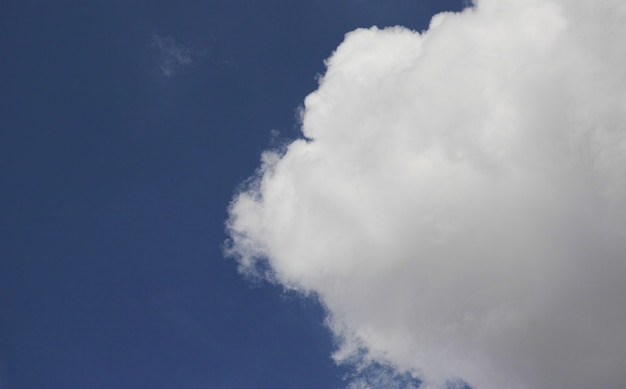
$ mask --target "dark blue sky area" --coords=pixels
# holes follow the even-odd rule
[[[316,88],[315,74],[323,71],[323,63],[347,32],[357,27],[403,25],[424,30],[432,14],[442,10],[459,10],[463,1],[353,0],[104,1],[100,2],[4,0],[0,2],[0,162],[1,173],[0,256],[0,389],[57,388],[314,388],[342,388],[344,371],[331,362],[332,341],[322,325],[323,311],[315,304],[266,285],[253,287],[237,274],[235,263],[222,257],[226,208],[236,186],[256,169],[260,152],[270,144],[272,129],[289,139],[299,136],[294,113],[305,96]],[[169,63],[171,74],[163,73]]]

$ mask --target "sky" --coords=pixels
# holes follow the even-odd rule
[[[106,2],[100,4],[7,0],[0,3],[0,162],[2,177],[0,269],[0,388],[128,388],[501,389],[621,389],[626,387],[626,308],[626,225],[626,48],[626,6],[616,0],[481,0],[477,1],[389,0]]]
[[[345,33],[360,27],[403,25],[425,29],[432,14],[445,9],[461,9],[460,1],[251,0],[111,1],[99,2],[2,0],[0,4],[0,292],[0,385],[1,389],[169,388],[345,388],[350,370],[333,362],[334,339],[324,326],[324,310],[318,302],[283,290],[282,286],[245,280],[238,272],[236,262],[223,256],[228,205],[239,186],[254,172],[263,149],[299,136],[298,108],[317,85],[316,77],[324,71],[324,61],[342,41]]]

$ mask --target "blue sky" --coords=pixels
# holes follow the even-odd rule
[[[446,389],[469,385],[477,389],[620,389],[626,387],[626,309],[626,49],[626,5],[620,0],[477,0],[467,9],[468,1],[396,0],[101,2],[5,0],[0,5],[0,388],[216,388],[415,389]]]
[[[463,1],[408,0],[218,1],[123,1],[92,2],[7,0],[0,3],[0,167],[2,171],[0,278],[0,388],[341,388],[347,369],[336,366],[330,357],[335,345],[323,322],[324,314],[319,304],[265,283],[251,284],[237,273],[235,261],[223,258],[224,226],[228,205],[237,187],[256,169],[261,151],[272,145],[274,130],[282,140],[300,137],[296,112],[306,95],[317,88],[316,75],[324,71],[323,60],[331,55],[346,33],[358,27],[403,25],[419,31],[425,29],[432,15],[443,10],[460,10]]]

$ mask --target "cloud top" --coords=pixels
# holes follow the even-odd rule
[[[443,387],[450,379],[461,378],[477,389],[569,389],[626,387],[626,181],[626,46],[626,7],[621,1],[545,0],[481,0],[463,12],[435,15],[428,30],[420,33],[403,28],[353,30],[327,61],[327,70],[317,90],[306,98],[302,115],[303,138],[290,144],[284,152],[266,152],[256,177],[234,199],[228,211],[229,254],[237,258],[243,273],[260,275],[292,289],[317,295],[328,310],[328,326],[340,343],[334,357],[338,362],[378,363],[418,376],[433,387]]]

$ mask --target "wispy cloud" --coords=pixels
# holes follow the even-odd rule
[[[242,273],[258,273],[289,288],[318,296],[328,310],[328,326],[340,343],[334,358],[341,363],[376,363],[421,377],[429,387],[444,387],[459,377],[477,389],[613,389],[626,387],[626,259],[626,49],[626,7],[622,0],[479,0],[471,10],[437,15],[426,32],[420,33],[403,28],[361,29],[350,33],[329,59],[318,89],[306,98],[302,115],[303,138],[291,143],[284,152],[266,152],[257,177],[232,202],[227,226],[231,239],[228,253],[238,259]],[[356,388],[390,388],[387,376],[353,382]]]
[[[162,76],[171,77],[178,74],[186,69],[195,65],[198,59],[198,54],[190,45],[186,45],[175,41],[174,38],[167,36],[162,36],[154,32],[152,36],[151,45],[159,50],[159,66]]]
[[[419,389],[421,382],[408,374],[399,374],[389,367],[374,363],[364,366],[359,367],[351,377],[346,377],[350,382],[346,389],[374,389],[378,388],[393,389]]]

